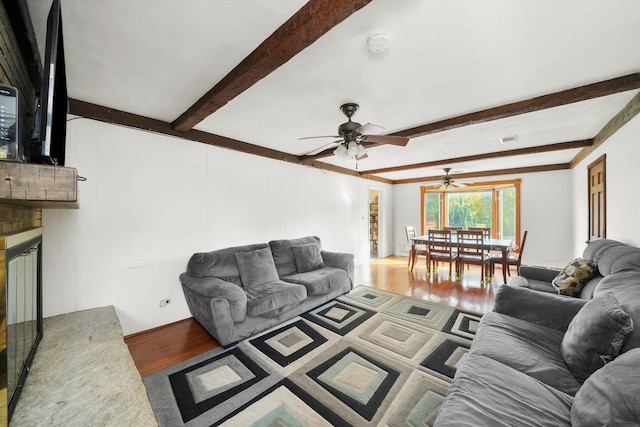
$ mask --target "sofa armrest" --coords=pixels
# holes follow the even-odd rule
[[[354,284],[354,254],[345,253],[331,252],[322,250],[321,253],[325,266],[329,267],[338,268],[346,271],[352,288]]]
[[[582,299],[535,291],[527,288],[503,285],[496,292],[494,311],[503,314],[524,320],[556,330],[565,331],[574,317],[587,301]]]
[[[560,273],[560,270],[543,267],[535,266],[531,266],[521,265],[518,271],[519,275],[528,279],[551,283],[556,276]]]
[[[228,302],[229,310],[228,316],[235,322],[243,322],[246,316],[247,298],[245,291],[239,286],[234,283],[225,281],[215,277],[194,278],[183,272],[180,277],[183,287],[191,293],[194,298],[209,300],[216,299],[223,299]],[[196,316],[192,308],[192,315]]]

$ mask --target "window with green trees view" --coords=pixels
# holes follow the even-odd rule
[[[439,229],[447,226],[468,228],[473,227],[484,227],[491,228],[492,237],[517,241],[519,226],[519,196],[520,180],[487,183],[471,184],[462,189],[458,188],[454,191],[443,191],[426,187],[421,187],[421,202],[423,215],[422,234],[426,234],[427,229]]]

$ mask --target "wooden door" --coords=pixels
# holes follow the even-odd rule
[[[595,238],[606,238],[606,155],[603,155],[588,166],[588,228],[589,226],[588,242]]]

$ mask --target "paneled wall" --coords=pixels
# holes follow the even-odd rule
[[[357,263],[369,262],[368,231],[368,191],[370,184],[380,189],[389,208],[393,199],[392,186],[347,176],[244,154],[201,144],[81,118],[67,123],[67,160],[87,181],[78,184],[79,210],[43,210],[43,222],[45,227],[43,296],[45,317],[99,306],[114,305],[126,335],[189,317],[178,276],[184,271],[189,257],[196,252],[275,239],[319,235],[325,249],[355,254]],[[382,230],[392,230],[393,214],[383,215]],[[159,300],[171,297],[171,304],[160,309]],[[387,255],[392,249],[389,235]]]

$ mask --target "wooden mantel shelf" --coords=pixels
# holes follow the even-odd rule
[[[77,208],[77,172],[75,168],[37,164],[0,161],[0,204],[15,204],[25,206],[48,208]]]

